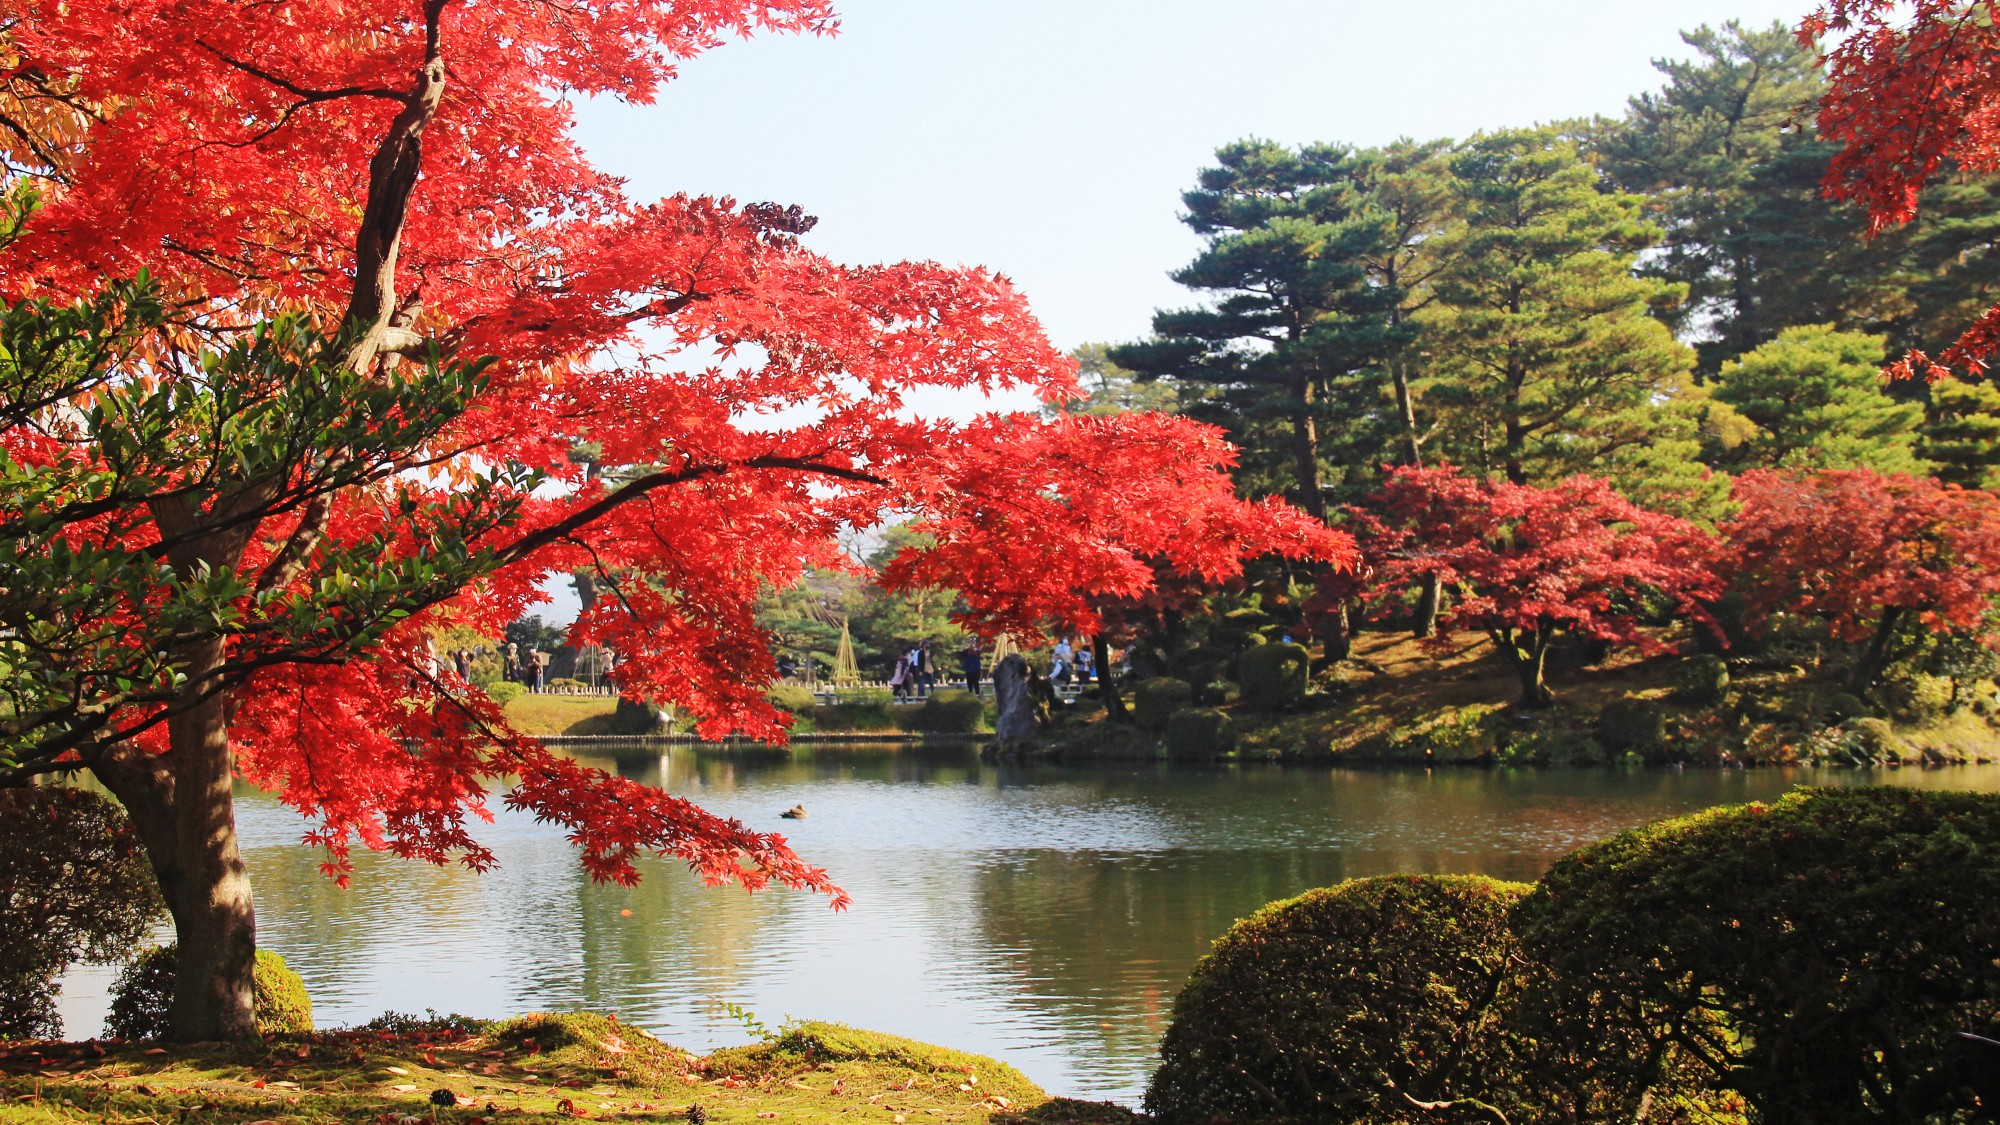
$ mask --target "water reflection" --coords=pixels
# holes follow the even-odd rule
[[[496,1015],[548,1008],[607,1008],[696,1050],[745,1038],[718,1005],[741,1002],[773,1026],[786,1015],[835,1019],[1005,1057],[1055,1092],[1130,1100],[1143,1085],[1173,996],[1197,956],[1234,920],[1268,901],[1350,876],[1401,871],[1472,872],[1529,880],[1569,848],[1637,823],[1715,804],[1773,798],[1797,782],[2000,789],[2000,768],[1870,774],[1796,771],[1401,771],[1130,765],[1078,768],[981,764],[970,750],[916,751],[844,747],[832,750],[636,753],[591,763],[693,797],[715,811],[787,835],[804,856],[829,868],[857,901],[845,915],[804,894],[707,889],[673,864],[651,861],[638,888],[592,886],[558,830],[503,811],[483,832],[502,865],[486,877],[362,855],[351,891],[320,878],[295,816],[264,798],[246,794],[239,814],[260,911],[260,937],[304,975],[323,1023],[357,1022],[388,1009]],[[89,979],[78,979],[66,1004],[75,1036],[94,1030]],[[807,806],[808,820],[778,819],[793,803]]]

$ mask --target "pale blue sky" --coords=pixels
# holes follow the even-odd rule
[[[1652,58],[1686,54],[1677,32],[1706,22],[1795,23],[1812,0],[1689,0],[1653,5],[1602,0],[1363,2],[1359,0],[1241,0],[1227,4],[1169,0],[849,0],[841,5],[843,34],[827,40],[769,36],[731,44],[691,62],[653,107],[595,104],[582,109],[582,140],[603,169],[629,178],[636,198],[684,191],[799,204],[821,218],[808,243],[836,259],[855,263],[914,258],[988,265],[1018,282],[1058,346],[1142,337],[1155,307],[1185,303],[1188,295],[1166,278],[1198,245],[1177,219],[1180,194],[1219,144],[1242,136],[1377,143],[1401,137],[1463,136],[1478,130],[1621,109],[1627,96],[1657,85]]]

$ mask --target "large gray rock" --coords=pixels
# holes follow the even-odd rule
[[[1003,743],[1031,740],[1040,734],[1036,704],[1029,683],[1029,667],[1020,654],[1011,654],[999,662],[994,671],[994,681],[998,712],[996,723],[996,741]]]

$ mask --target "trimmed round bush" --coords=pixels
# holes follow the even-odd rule
[[[982,730],[985,707],[981,700],[966,691],[935,691],[919,706],[896,716],[899,725],[908,730],[931,733],[974,733]]]
[[[1559,990],[1590,1002],[1549,1031],[1549,1042],[1600,1062],[1600,1082],[1638,1087],[1658,1077],[1647,1065],[1603,1065],[1606,1039],[1632,1041],[1631,1060],[1647,1060],[1650,1048],[1693,1043],[1712,1084],[1741,1092],[1762,1125],[1962,1121],[1972,1112],[1973,1096],[1955,1056],[1955,1033],[2000,1031],[2000,796],[1886,787],[1799,790],[1774,803],[1716,809],[1627,832],[1559,860],[1515,914],[1525,952],[1551,969]]]
[[[1655,754],[1663,748],[1666,738],[1665,716],[1656,702],[1634,699],[1618,699],[1605,704],[1598,716],[1595,733],[1598,743],[1613,753]]]
[[[170,1006],[175,985],[176,947],[171,944],[146,950],[123,971],[112,989],[110,1010],[105,1022],[108,1035],[128,1040],[159,1039],[168,1035]],[[270,1035],[313,1030],[310,1000],[301,977],[275,951],[257,950],[253,981],[253,995],[259,1034]]]
[[[1715,704],[1723,699],[1730,683],[1728,668],[1722,658],[1713,654],[1701,653],[1686,657],[1674,665],[1669,674],[1669,680],[1673,696],[1682,701],[1695,704]]]
[[[1240,684],[1243,704],[1253,710],[1268,712],[1282,710],[1300,704],[1306,696],[1311,657],[1304,646],[1294,643],[1278,643],[1258,646],[1245,650],[1238,662]]]
[[[503,706],[525,693],[528,688],[519,682],[501,680],[486,685],[485,690],[494,703]]]
[[[1135,721],[1143,728],[1156,731],[1165,729],[1174,711],[1193,703],[1193,689],[1187,681],[1170,677],[1155,677],[1141,682],[1133,688],[1132,708]]]
[[[1509,909],[1529,887],[1470,876],[1395,876],[1354,880],[1270,905],[1235,925],[1197,965],[1175,1005],[1161,1048],[1162,1063],[1145,1095],[1145,1110],[1169,1125],[1254,1120],[1342,1123],[1458,1120],[1415,1109],[1404,1095],[1429,1102],[1480,1100],[1517,1120],[1530,1088],[1503,1027],[1505,1011],[1529,981],[1508,924]]]
[[[1231,652],[1220,647],[1202,646],[1187,651],[1173,658],[1170,668],[1173,676],[1193,684],[1200,684],[1227,677],[1233,657]]]
[[[119,804],[93,791],[60,785],[0,790],[0,1038],[58,1038],[62,1025],[55,1001],[60,974],[75,961],[121,961],[166,910],[135,831]]]
[[[1236,748],[1236,732],[1228,715],[1212,708],[1190,707],[1173,711],[1165,730],[1165,746],[1171,757],[1205,758],[1224,754]]]

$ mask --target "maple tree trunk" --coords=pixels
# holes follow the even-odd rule
[[[257,1035],[252,991],[255,957],[255,923],[250,887],[238,847],[231,786],[232,761],[227,739],[227,696],[217,692],[168,720],[169,752],[157,756],[127,742],[109,749],[91,769],[127,809],[175,924],[177,948],[174,995],[169,1012],[170,1038],[184,1042],[253,1038]],[[203,684],[202,672],[213,670],[223,657],[220,639],[202,642],[188,653],[191,684]]]
[[[1434,572],[1425,575],[1420,585],[1418,602],[1412,632],[1416,639],[1426,639],[1435,635],[1442,601],[1442,585],[1440,577]]]
[[[1323,646],[1324,655],[1328,660],[1337,661],[1348,659],[1352,652],[1354,630],[1350,606],[1343,600],[1331,615],[1335,628],[1335,635],[1325,639]]]
[[[1545,683],[1545,671],[1548,640],[1539,630],[1518,637],[1495,638],[1498,645],[1508,656],[1515,668],[1522,689],[1521,706],[1532,708],[1544,707],[1554,702],[1554,695]]]
[[[1849,689],[1853,694],[1865,697],[1889,662],[1895,632],[1907,611],[1898,607],[1890,607],[1885,610],[1881,621],[1870,639],[1850,677]]]
[[[1093,639],[1093,651],[1100,694],[1105,706],[1107,717],[1110,721],[1123,723],[1129,721],[1129,714],[1118,691],[1113,667],[1110,660],[1108,640],[1100,633]]]

